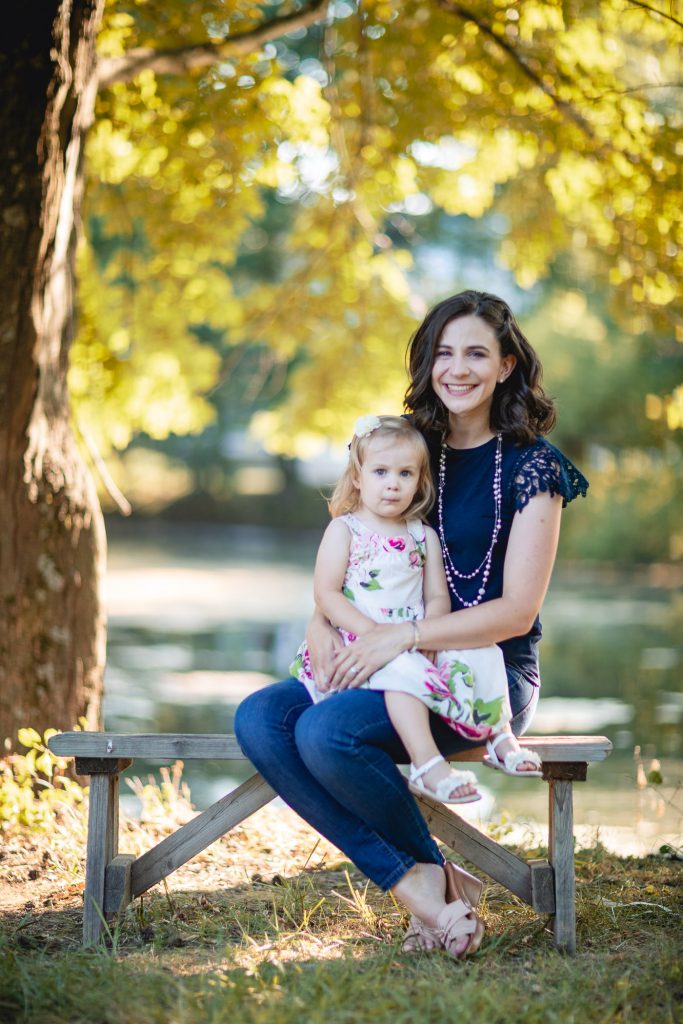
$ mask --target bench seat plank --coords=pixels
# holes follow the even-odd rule
[[[77,756],[81,758],[143,758],[147,760],[184,759],[246,760],[235,737],[227,734],[123,734],[91,732],[65,732],[52,737],[48,744],[53,753],[62,756]],[[520,746],[537,751],[543,762],[580,762],[591,763],[605,760],[612,748],[612,743],[604,736],[553,736],[549,737],[521,737]],[[451,761],[480,761],[486,752],[483,745],[450,756]]]
[[[593,763],[605,760],[612,750],[612,742],[605,736],[586,736],[573,735],[569,736],[553,736],[547,737],[525,736],[517,738],[521,748],[537,751],[543,763]],[[480,761],[487,752],[486,747],[482,745],[449,756],[448,761]]]
[[[81,758],[143,758],[150,761],[172,759],[193,760],[246,760],[235,737],[227,734],[123,734],[91,732],[65,732],[52,737],[48,744],[52,752],[60,756],[77,756]]]

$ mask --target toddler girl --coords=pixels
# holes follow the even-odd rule
[[[404,418],[391,416],[365,416],[357,421],[347,466],[329,502],[332,521],[323,536],[316,561],[314,587],[316,604],[349,645],[374,623],[411,621],[414,634],[411,648],[371,675],[362,686],[385,692],[387,712],[410,757],[410,788],[446,803],[466,803],[480,799],[473,772],[452,770],[438,751],[429,727],[428,712],[432,709],[456,731],[471,741],[489,740],[492,765],[498,767],[494,746],[504,739],[516,745],[511,733],[507,675],[501,650],[496,646],[433,653],[420,651],[419,621],[425,617],[446,615],[451,609],[439,541],[436,532],[422,522],[434,500],[428,452],[423,436]],[[302,645],[289,671],[305,685],[314,703],[333,695],[316,687],[306,643]],[[535,755],[527,751],[519,761],[532,761],[532,770],[514,771],[509,774],[540,775]]]

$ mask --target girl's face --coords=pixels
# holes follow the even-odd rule
[[[354,476],[354,485],[359,489],[362,508],[378,519],[400,520],[413,501],[419,484],[422,457],[417,446],[406,440],[399,441],[379,437],[368,442],[360,472]]]
[[[436,347],[431,377],[433,390],[452,416],[466,416],[476,413],[489,415],[495,388],[513,371],[517,358],[513,355],[502,357],[499,343],[493,330],[485,321],[473,314],[450,321],[446,326]]]

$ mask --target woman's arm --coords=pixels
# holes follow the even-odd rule
[[[425,619],[441,616],[450,613],[450,600],[440,544],[437,534],[432,528],[426,526],[426,559],[423,572],[423,590],[425,609]]]
[[[306,641],[309,653],[313,678],[319,690],[326,692],[329,688],[330,679],[334,670],[333,653],[343,648],[344,644],[341,634],[332,626],[319,609],[315,608],[307,627],[306,634]]]
[[[451,607],[447,581],[443,564],[443,560],[439,538],[433,529],[426,527],[426,558],[424,569],[423,587],[425,610],[425,619],[434,618],[448,614]],[[437,651],[433,649],[427,649],[421,639],[420,644],[420,652],[432,662],[436,662]],[[421,623],[419,626],[421,637],[423,632]]]
[[[500,597],[473,607],[420,622],[421,644],[425,649],[442,650],[486,646],[516,636],[524,635],[531,628],[545,595],[554,563],[559,535],[562,498],[540,491],[514,516],[505,557],[503,591]],[[331,687],[347,672],[350,664],[358,665],[356,683],[362,683],[375,671],[412,645],[408,624],[390,625],[377,625],[355,643],[352,657],[348,658],[348,649],[335,652],[333,659],[335,669],[330,681]]]
[[[559,537],[562,497],[540,492],[534,496],[523,510],[517,512],[513,518],[504,565],[503,590],[501,597],[448,615],[424,625],[425,641],[438,649],[485,646],[527,633],[533,624],[545,597],[555,559]]]

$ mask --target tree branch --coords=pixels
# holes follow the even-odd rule
[[[436,0],[437,5],[446,12],[476,25],[481,32],[507,53],[529,79],[546,94],[556,108],[566,117],[573,122],[590,138],[594,138],[594,133],[592,127],[572,105],[558,96],[554,88],[532,69],[523,55],[506,39],[495,33],[490,25],[472,12],[451,0]]]
[[[683,28],[683,22],[676,18],[673,13],[669,13],[639,0],[628,0],[628,5],[648,11],[658,15],[676,25],[680,28]],[[674,6],[672,3],[671,5],[672,11]]]
[[[116,484],[90,432],[80,420],[76,425],[77,429],[83,440],[94,467],[99,475],[104,486],[123,516],[130,516],[133,510],[131,504]]]
[[[98,65],[97,75],[100,88],[109,86],[116,82],[127,82],[136,77],[141,71],[149,69],[161,74],[180,75],[189,71],[209,66],[220,60],[254,51],[267,42],[297,29],[308,27],[323,18],[328,0],[312,0],[306,8],[273,19],[252,29],[228,37],[220,43],[203,43],[163,50],[150,47],[141,47],[132,49],[122,56],[101,59]]]
[[[681,81],[672,81],[657,83],[643,83],[622,89],[607,89],[598,94],[594,95],[583,94],[583,99],[588,103],[598,102],[606,96],[612,95],[619,96],[629,95],[651,89],[664,89],[683,88],[683,80]]]

